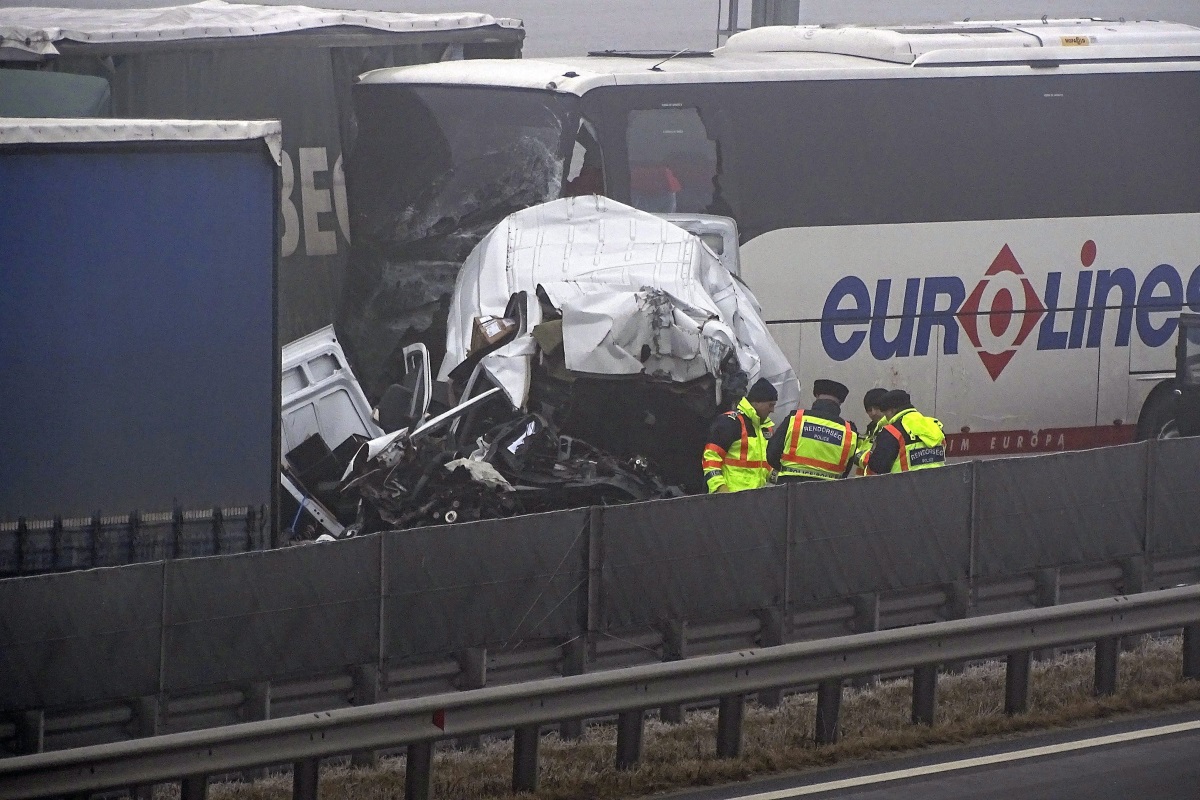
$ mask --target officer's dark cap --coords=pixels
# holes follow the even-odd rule
[[[869,390],[864,396],[864,410],[869,410],[873,408],[882,409],[881,402],[883,397],[888,394],[888,390],[883,388],[876,387]]]
[[[846,399],[849,393],[848,387],[836,381],[825,379],[817,379],[814,383],[813,389],[814,395],[818,396],[822,395],[831,396],[835,398],[839,404],[843,403]]]
[[[763,378],[761,378],[752,385],[745,398],[752,403],[759,402],[769,402],[778,400],[778,393],[776,389],[770,382]]]
[[[902,410],[913,406],[909,393],[903,390],[890,390],[880,400],[880,408],[883,410]]]

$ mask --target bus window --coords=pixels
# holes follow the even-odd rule
[[[585,119],[581,119],[567,170],[563,196],[602,195],[606,193],[603,158],[597,135],[593,126]]]
[[[704,212],[712,202],[718,162],[716,144],[710,137],[696,108],[666,107],[658,109],[636,110],[629,112],[626,138],[630,176],[630,204],[642,210],[657,213]]]

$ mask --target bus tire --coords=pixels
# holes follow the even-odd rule
[[[1158,438],[1173,438],[1178,436],[1175,426],[1175,399],[1174,395],[1175,383],[1174,378],[1164,381],[1154,388],[1143,405],[1137,424],[1136,440],[1141,441]]]

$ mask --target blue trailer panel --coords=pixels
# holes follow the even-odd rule
[[[276,327],[278,175],[276,123],[220,124],[103,123],[150,131],[153,141],[124,140],[78,126],[62,138],[48,122],[37,135],[0,120],[0,183],[7,197],[0,210],[0,404],[4,421],[0,460],[0,521],[65,516],[244,506],[274,509],[279,453],[279,350]]]

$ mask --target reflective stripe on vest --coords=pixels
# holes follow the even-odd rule
[[[945,465],[945,451],[944,444],[932,446],[926,445],[918,439],[911,443],[907,443],[907,436],[901,430],[902,425],[898,424],[903,417],[902,415],[896,422],[885,427],[897,440],[899,447],[898,457],[892,466],[890,473],[903,472],[941,466]]]
[[[782,474],[798,474],[807,476],[837,478],[844,474],[853,451],[854,438],[850,424],[846,422],[841,427],[821,419],[806,420],[801,412],[792,418],[789,441],[780,458]],[[798,468],[790,471],[788,467]],[[804,467],[811,469],[798,469]]]
[[[738,450],[739,458],[732,458],[726,455],[723,466],[750,469],[770,469],[769,463],[764,459],[759,460],[746,458],[750,451],[749,439],[750,439],[745,417],[737,412],[726,412],[726,416],[733,416],[737,418],[741,427],[740,446]]]

